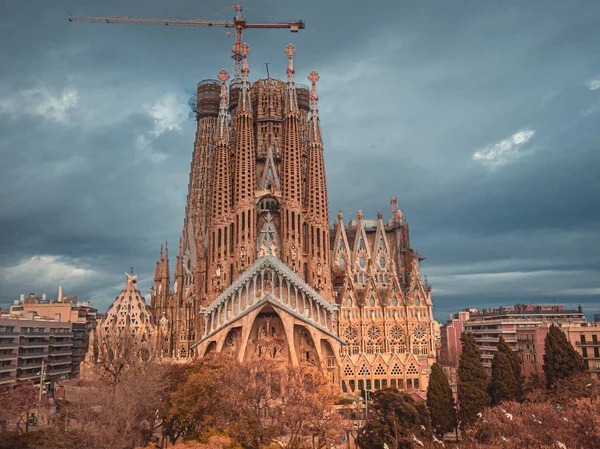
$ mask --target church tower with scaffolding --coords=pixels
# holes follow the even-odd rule
[[[435,361],[431,290],[418,273],[421,256],[410,247],[408,225],[392,199],[392,218],[384,223],[382,212],[373,220],[364,218],[360,210],[355,220],[344,223],[341,211],[330,228],[323,144],[317,94],[318,73],[309,73],[310,86],[295,83],[294,46],[287,45],[287,81],[267,77],[250,83],[249,45],[243,43],[238,49],[240,73],[230,83],[228,72],[220,71],[217,79],[198,83],[196,107],[197,130],[192,158],[183,228],[175,260],[173,284],[170,278],[168,248],[161,248],[151,295],[151,309],[156,321],[161,353],[179,359],[200,358],[211,352],[226,353],[242,361],[268,357],[294,366],[307,365],[323,371],[348,394],[391,386],[421,392],[426,389],[430,367]]]

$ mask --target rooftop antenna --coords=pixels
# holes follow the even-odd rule
[[[266,66],[267,75],[267,78],[270,78],[269,69],[269,65],[271,64],[267,62],[263,64]]]
[[[130,268],[130,272],[133,276],[133,267]]]

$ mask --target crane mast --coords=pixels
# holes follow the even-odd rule
[[[297,32],[301,29],[305,29],[305,24],[303,20],[299,20],[291,22],[271,23],[250,23],[245,20],[241,13],[243,8],[240,4],[230,7],[230,9],[236,9],[236,15],[232,21],[196,19],[142,18],[133,18],[116,16],[106,17],[71,16],[67,19],[71,22],[81,22],[104,23],[149,25],[174,26],[199,26],[210,27],[235,28],[236,35],[232,50],[232,58],[234,61],[236,79],[241,77],[241,62],[243,58],[242,52],[243,38],[243,33],[245,29],[262,29],[271,28],[288,29],[292,32]]]

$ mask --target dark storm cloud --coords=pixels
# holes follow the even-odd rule
[[[264,62],[269,62],[272,76],[285,77],[284,46],[291,41],[299,48],[295,58],[297,81],[303,83],[310,70],[321,73],[319,88],[332,220],[341,208],[347,220],[360,209],[372,217],[379,207],[387,213],[389,196],[396,195],[410,225],[413,246],[428,257],[422,268],[433,288],[436,317],[443,320],[448,312],[470,306],[510,304],[516,302],[562,302],[598,311],[600,259],[598,153],[600,105],[600,58],[598,53],[600,5],[593,1],[573,3],[560,1],[516,2],[280,2],[252,1],[244,6],[247,20],[306,20],[307,29],[295,35],[281,31],[249,31],[251,78],[265,76]],[[55,292],[58,283],[105,308],[121,288],[123,272],[133,265],[143,287],[150,284],[160,241],[168,239],[174,260],[184,212],[195,123],[186,120],[185,99],[200,79],[214,78],[220,68],[230,69],[230,40],[222,30],[67,23],[67,15],[231,18],[224,2],[97,1],[0,2],[0,46],[5,64],[0,65],[0,246],[0,303],[6,304],[25,291]]]

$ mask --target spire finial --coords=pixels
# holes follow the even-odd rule
[[[312,85],[310,93],[311,111],[312,115],[318,115],[318,97],[316,87],[316,82],[320,79],[319,74],[315,71],[311,71],[307,78],[311,81]]]
[[[229,74],[225,70],[221,70],[218,75],[221,82],[220,103],[218,122],[219,141],[227,141],[227,96],[228,98],[226,82],[229,78]]]
[[[249,73],[249,68],[247,56],[249,55],[251,51],[250,47],[247,43],[243,43],[245,44],[242,44],[240,49],[240,53],[243,59],[242,62],[242,82],[244,83],[248,83],[249,79],[248,77]]]
[[[292,84],[293,85],[295,81],[294,76],[295,72],[293,64],[293,55],[295,54],[296,50],[294,46],[291,43],[286,46],[285,51],[285,52],[288,56],[287,74],[288,78],[288,84]]]

